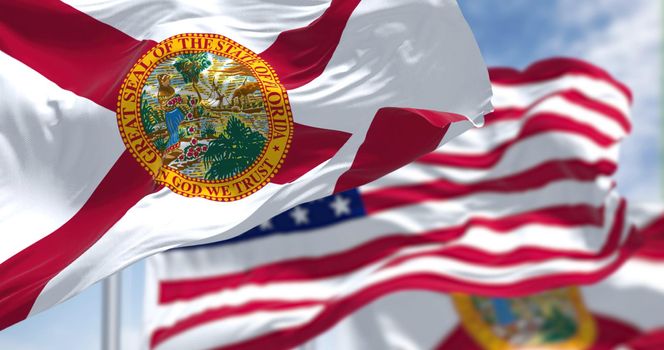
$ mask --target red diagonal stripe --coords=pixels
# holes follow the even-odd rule
[[[272,45],[260,55],[263,59],[267,60],[276,71],[282,84],[289,90],[305,85],[320,75],[328,64],[339,43],[344,29],[352,13],[361,0],[333,0],[327,10],[315,21],[305,27],[281,33]]]
[[[338,45],[347,22],[361,0],[332,0],[328,9],[316,20],[305,27],[289,30],[281,33],[270,47],[258,54],[275,69],[282,84],[289,90],[297,88],[310,82],[323,73]],[[291,148],[282,167],[271,182],[278,184],[282,184],[290,182],[300,177],[313,168],[334,156],[350,137],[350,134],[340,131],[319,128],[295,123]]]
[[[315,21],[304,27],[283,32],[279,35],[273,44],[259,55],[271,65],[278,74],[281,83],[289,90],[305,85],[322,74],[338,45],[347,22],[361,0],[333,0],[327,10]],[[349,133],[313,127],[295,123],[292,145],[281,169],[271,181],[277,184],[283,184],[293,181],[323,162],[333,157],[351,136]]]
[[[142,54],[156,43],[149,41],[138,41],[111,27],[90,17],[59,1],[46,0],[6,1],[0,13],[0,50],[29,66],[61,87],[91,100],[104,107],[115,110],[119,88],[127,71]],[[101,182],[81,209],[62,227],[0,264],[0,330],[27,317],[35,300],[48,281],[95,243],[120,217],[140,199],[155,190],[152,179],[128,153],[124,153]]]
[[[146,177],[144,169],[138,165],[129,153],[124,153],[77,214],[57,230],[0,264],[0,326],[1,330],[27,317],[34,302],[47,282],[89,248],[130,208],[142,198],[156,190],[151,177]]]
[[[270,182],[277,184],[283,184],[288,183],[300,177],[310,170],[327,160],[333,157],[351,136],[351,134],[339,131],[318,128],[295,123],[294,125],[295,129],[290,149],[285,159],[282,167]]]
[[[385,107],[378,110],[372,121],[363,143],[358,150],[350,168],[338,178],[334,192],[338,193],[371,182],[407,164],[421,156],[433,151],[437,148],[452,123],[466,120],[466,118],[455,114],[422,109]]]
[[[99,21],[61,2],[49,0],[40,1],[13,2],[0,13],[0,49],[32,68],[60,86],[115,112],[117,101],[117,94],[126,74],[140,56],[157,43],[147,40],[139,41],[110,26]],[[336,0],[321,18],[308,26],[282,33],[271,47],[261,55],[279,72],[281,81],[290,81],[291,88],[297,86],[292,78],[306,76],[310,80],[319,75],[327,64],[336,46],[350,14],[357,4],[349,1],[343,2]],[[302,125],[295,123],[292,147],[282,168],[272,182],[280,184],[292,181],[326,160],[330,159],[350,137],[348,133]],[[292,64],[287,60],[296,54],[300,54]],[[302,47],[309,43],[312,47]]]
[[[282,84],[289,90],[305,85],[322,74],[338,45],[345,27],[352,13],[361,0],[333,0],[327,10],[315,21],[304,27],[282,32],[277,38],[273,44],[259,55],[271,65],[277,73]],[[293,181],[318,165],[334,156],[350,137],[349,133],[303,125],[295,123],[292,145],[281,169],[271,181],[277,184],[283,184]]]
[[[0,12],[0,49],[38,72],[61,87],[73,92],[113,111],[116,107],[118,91],[127,72],[140,56],[156,44],[152,41],[140,41],[61,2],[50,0],[7,1]],[[126,151],[111,169],[82,208],[63,226],[0,265],[0,276],[11,276],[0,281],[0,330],[27,317],[34,302],[47,282],[78,257],[95,242],[140,199],[154,190],[152,179]],[[299,149],[292,151],[296,159],[286,162],[277,181],[289,182],[334,155],[349,137],[347,133],[303,126],[295,124],[293,143]],[[302,155],[299,150],[319,150]],[[325,29],[318,26],[315,33]]]
[[[47,0],[25,0],[23,1],[5,1],[0,12],[0,49],[4,52],[27,65],[61,87],[93,101],[115,112],[117,101],[117,94],[126,74],[140,56],[157,43],[150,41],[139,41],[59,1]]]

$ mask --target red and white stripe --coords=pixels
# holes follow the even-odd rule
[[[0,53],[3,117],[0,128],[0,329],[68,298],[84,288],[143,257],[184,244],[230,238],[292,206],[370,181],[427,153],[477,123],[491,107],[489,78],[475,42],[454,0],[319,0],[295,6],[291,0],[220,1],[198,5],[182,0],[159,3],[132,0],[84,1],[29,0],[3,3],[0,7]],[[186,198],[155,186],[153,181],[124,148],[114,119],[117,94],[124,77],[137,58],[165,37],[184,32],[220,33],[259,53],[276,70],[289,95],[295,123],[293,141],[286,162],[272,182],[250,197],[230,203],[219,203],[197,198]],[[388,161],[376,156],[380,150],[392,151]]]
[[[637,224],[645,242],[630,259],[611,275],[596,284],[581,288],[584,303],[595,319],[598,334],[590,350],[657,350],[664,347],[664,258],[661,254],[664,241],[664,207],[659,203],[638,203],[630,206],[628,215],[631,221]],[[297,348],[303,350],[331,350],[394,349],[481,350],[459,322],[459,317],[449,297],[436,291],[407,290],[385,296],[361,308],[318,336]],[[659,252],[660,256],[654,256],[653,252]]]
[[[459,315],[447,295],[436,291],[408,290],[386,296],[361,308],[315,338],[296,348],[302,350],[334,350],[393,349],[482,350],[459,321]],[[581,288],[584,304],[594,318],[597,335],[588,350],[658,350],[664,347],[664,259],[643,259],[639,254],[630,259],[614,273],[599,283]],[[647,241],[637,253],[649,248],[651,241]],[[658,224],[658,232],[664,232],[664,225]]]
[[[638,236],[627,214],[627,203],[616,194],[611,177],[617,168],[618,144],[629,132],[630,91],[601,69],[574,59],[550,59],[535,64],[522,72],[504,69],[491,70],[496,111],[486,117],[486,126],[468,131],[436,151],[360,189],[368,216],[297,234],[271,236],[224,245],[172,251],[150,258],[146,307],[146,339],[153,348],[285,349],[300,345],[377,298],[406,288],[447,292],[456,291],[507,296],[523,295],[563,285],[592,283],[615,271],[638,245]]]

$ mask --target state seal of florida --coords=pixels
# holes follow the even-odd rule
[[[157,181],[180,195],[200,197],[220,201],[233,201],[250,195],[266,185],[279,169],[288,151],[293,133],[292,115],[286,91],[272,68],[255,53],[228,38],[213,34],[181,34],[169,38],[156,45],[140,58],[127,75],[122,85],[118,99],[117,120],[124,143],[134,157]]]

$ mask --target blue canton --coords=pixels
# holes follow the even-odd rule
[[[203,245],[180,248],[178,249],[187,249],[215,245],[232,244],[254,239],[257,239],[274,235],[296,234],[313,229],[335,224],[347,220],[363,216],[366,213],[358,190],[354,189],[333,195],[317,200],[299,205],[274,217],[266,222],[238,236],[228,240]]]

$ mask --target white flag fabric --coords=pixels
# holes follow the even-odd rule
[[[664,346],[664,294],[664,257],[654,257],[653,252],[660,247],[664,240],[654,234],[664,234],[664,218],[662,205],[630,205],[630,217],[642,227],[642,232],[649,238],[633,257],[608,278],[596,284],[580,288],[585,305],[595,317],[596,335],[592,345],[587,349],[618,349],[655,350]],[[461,323],[452,298],[439,293],[420,291],[404,291],[387,296],[360,309],[314,339],[297,348],[302,350],[363,349],[396,349],[413,350],[426,349],[449,350],[461,349],[468,350],[482,350]],[[555,344],[549,344],[550,348],[556,349]]]
[[[383,298],[357,311],[314,339],[296,348],[301,350],[366,349],[395,349],[414,350],[425,349],[448,350],[483,350],[492,348],[483,345],[473,337],[483,338],[477,331],[464,326],[453,298],[439,293],[419,291],[404,291]],[[661,349],[664,343],[664,261],[643,258],[638,256],[628,261],[610,277],[595,285],[580,288],[584,305],[593,316],[594,327],[592,341],[584,348],[592,350],[652,350]],[[537,344],[552,349],[570,348],[560,344]],[[499,336],[486,329],[489,335],[484,339],[490,339],[499,344]],[[523,331],[520,335],[525,338],[533,334]]]
[[[369,182],[431,151],[482,120],[483,114],[491,110],[488,75],[474,38],[454,0],[318,0],[296,5],[290,0],[221,1],[205,3],[177,0],[161,3],[134,0],[84,1],[29,0],[3,3],[0,13],[0,50],[3,115],[0,127],[0,329],[57,303],[139,259],[170,248],[199,241],[213,241],[231,238],[295,205]]]
[[[361,187],[296,207],[233,239],[221,243],[173,250],[150,258],[146,306],[146,341],[155,349],[191,348],[254,349],[298,346],[374,300],[401,290],[459,291],[508,297],[524,295],[572,284],[586,284],[598,281],[619,267],[638,245],[640,235],[633,226],[641,221],[628,217],[628,203],[617,194],[611,177],[617,168],[618,146],[630,130],[629,113],[630,91],[604,71],[588,63],[572,59],[550,59],[536,63],[525,70],[490,69],[496,110],[487,116],[484,127],[467,131],[440,149],[380,179]]]

